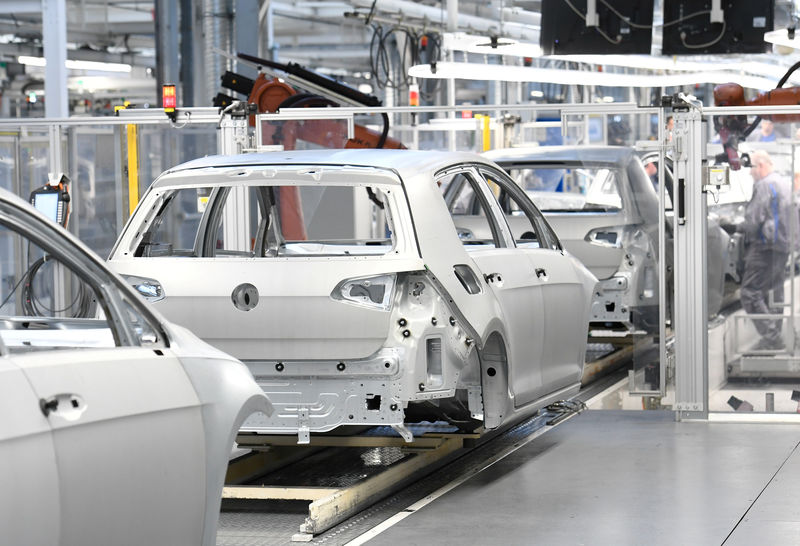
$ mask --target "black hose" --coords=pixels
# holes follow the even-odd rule
[[[242,53],[237,53],[238,58],[263,66],[284,71],[324,88],[365,106],[381,106],[381,102],[377,97],[363,93],[347,85],[315,72],[306,69],[296,63],[292,63],[284,64]]]

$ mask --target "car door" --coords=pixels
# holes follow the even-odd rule
[[[504,221],[498,221],[497,212],[498,206],[485,183],[472,166],[460,166],[440,174],[438,180],[444,188],[446,201],[458,234],[477,270],[478,277],[486,281],[481,284],[493,293],[501,308],[507,335],[507,348],[509,359],[509,386],[514,396],[514,406],[521,407],[542,395],[542,352],[545,322],[542,280],[537,278],[526,253],[514,247]]]
[[[31,544],[54,545],[59,543],[59,486],[55,454],[50,425],[40,409],[39,401],[22,371],[8,356],[0,343],[0,410],[3,416],[0,420],[0,511],[0,533],[5,544]]]
[[[508,223],[515,247],[514,251],[525,255],[528,262],[528,271],[534,277],[543,302],[539,317],[543,327],[541,355],[542,393],[550,393],[573,384],[580,380],[584,364],[589,313],[589,304],[596,279],[588,270],[573,257],[564,252],[557,237],[542,215],[516,184],[499,171],[488,167],[479,167],[480,172],[490,190],[490,194],[498,198],[497,203],[502,215],[502,220]]]
[[[47,426],[51,429],[56,465],[52,483],[57,485],[57,494],[41,501],[44,506],[55,498],[60,523],[57,544],[104,544],[113,536],[128,544],[154,544],[201,543],[205,501],[205,462],[203,426],[198,398],[179,360],[173,356],[158,325],[148,318],[142,306],[118,286],[119,282],[47,220],[0,208],[0,233],[15,240],[15,248],[25,249],[15,256],[24,275],[4,297],[7,313],[21,309],[20,315],[4,315],[0,335],[14,365],[18,367],[32,391],[32,398],[44,421],[30,423],[31,432]]]

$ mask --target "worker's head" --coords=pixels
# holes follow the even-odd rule
[[[770,174],[773,170],[773,166],[772,159],[766,151],[762,150],[758,150],[750,154],[751,168],[751,174],[756,181],[763,178]]]
[[[674,128],[674,120],[673,116],[668,116],[666,120],[666,129],[671,132]]]
[[[767,136],[771,135],[774,131],[774,123],[769,120],[762,120],[760,124],[760,128],[762,136]]]

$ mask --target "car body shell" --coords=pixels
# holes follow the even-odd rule
[[[579,205],[572,210],[550,210],[556,206],[546,207],[543,211],[568,250],[583,262],[600,279],[592,304],[591,322],[599,326],[621,325],[632,330],[656,331],[658,322],[658,195],[656,187],[647,174],[637,151],[629,147],[605,146],[544,146],[490,151],[484,154],[508,171],[551,168],[570,169],[589,167],[596,169],[616,169],[619,206],[601,210],[584,211]],[[716,214],[710,214],[708,222],[708,263],[709,315],[715,315],[722,307],[730,289],[725,279],[735,279],[741,258],[740,240],[721,228]],[[665,251],[668,271],[672,262],[672,214],[670,210],[666,214],[667,239]],[[535,203],[546,196],[552,204],[558,199],[551,194],[547,196],[530,192]],[[575,194],[566,194],[567,199],[575,200]],[[672,187],[670,178],[665,186]]]
[[[0,420],[0,533],[5,544],[100,545],[118,540],[130,544],[214,544],[227,463],[240,424],[253,412],[272,413],[269,402],[244,364],[203,342],[183,328],[166,321],[77,239],[12,194],[0,189],[0,226],[39,246],[93,289],[102,310],[98,318],[72,319],[53,317],[3,316],[0,321],[0,410],[14,418]],[[151,339],[140,335],[135,328],[144,322],[157,333]],[[132,313],[141,321],[133,324]]]
[[[153,183],[123,232],[109,259],[110,266],[122,274],[152,279],[163,287],[165,298],[153,304],[171,319],[188,327],[204,339],[245,361],[277,409],[275,417],[248,420],[247,429],[257,432],[300,433],[328,431],[342,424],[384,424],[400,428],[415,415],[459,421],[481,421],[491,429],[574,392],[579,384],[584,356],[588,301],[596,280],[577,260],[561,250],[517,248],[497,204],[487,189],[480,189],[489,204],[500,247],[467,248],[460,238],[437,181],[449,170],[459,170],[477,178],[481,169],[491,169],[499,177],[506,176],[490,162],[472,154],[373,150],[328,150],[210,157],[180,165],[164,173]],[[357,188],[376,188],[391,219],[392,251],[364,255],[325,254],[224,257],[197,254],[215,254],[214,244],[198,244],[193,257],[138,257],[149,226],[158,221],[159,202],[181,188],[270,186],[276,184],[308,193],[319,187]],[[383,307],[356,305],[339,297],[342,286],[388,276],[394,279],[391,304]],[[251,286],[258,303],[245,312],[236,307],[236,290],[243,285]],[[552,272],[549,279],[536,278],[536,263]],[[457,269],[472,277],[471,293],[456,273]],[[301,241],[287,246],[301,249],[326,245]],[[558,309],[559,294],[575,305]],[[534,338],[536,355],[522,355]],[[550,300],[550,313],[544,311],[544,300]]]

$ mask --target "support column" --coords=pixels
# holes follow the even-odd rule
[[[448,32],[456,32],[458,29],[458,0],[447,0],[447,28]],[[456,98],[455,79],[451,78],[447,80],[447,94],[448,106],[456,106]],[[451,152],[456,150],[456,131],[450,130],[448,133],[448,148]],[[446,58],[448,62],[455,62],[453,50],[446,52]],[[447,116],[455,120],[455,111],[451,111]]]
[[[196,75],[200,66],[195,60],[195,41],[201,38],[194,31],[195,26],[193,24],[194,10],[192,0],[179,0],[180,8],[180,64],[179,68],[180,80],[180,90],[178,94],[179,106],[205,106],[207,105],[197,101],[195,94],[195,87]]]
[[[177,2],[170,0],[155,0],[156,61],[156,91],[158,107],[162,107],[162,84],[178,84],[179,76],[178,18],[178,11]],[[178,96],[178,104],[182,105],[186,97]]]
[[[251,55],[258,55],[259,35],[259,4],[258,0],[235,0],[234,7],[235,52],[247,53]],[[257,70],[248,64],[242,63],[237,63],[234,67],[234,72],[254,80],[257,76]]]
[[[69,116],[68,104],[67,71],[65,63],[67,58],[66,0],[42,0],[43,36],[44,53],[46,61],[45,80],[45,117],[50,118],[65,118]]]
[[[674,293],[673,326],[675,337],[675,401],[676,419],[708,419],[707,292],[707,205],[703,185],[702,114],[700,102],[683,103],[674,112],[675,121],[674,140],[675,145],[674,230]]]

